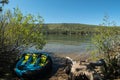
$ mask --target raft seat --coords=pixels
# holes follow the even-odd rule
[[[38,59],[38,55],[36,54],[32,54],[32,62],[31,60],[30,64],[35,65],[36,64]]]
[[[39,66],[45,66],[43,65],[47,64],[47,56],[45,55],[41,55],[39,63]]]
[[[24,56],[24,60],[22,61],[22,65],[23,64],[27,63],[30,58],[31,55],[27,54]]]

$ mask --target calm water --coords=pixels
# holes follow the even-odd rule
[[[43,51],[46,51],[56,53],[61,53],[65,54],[76,53],[77,54],[86,53],[94,49],[94,47],[92,43],[91,42],[91,36],[84,36],[70,35],[72,36],[68,35],[48,35],[46,36],[47,42],[47,43],[43,49]]]

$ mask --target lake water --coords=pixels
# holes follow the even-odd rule
[[[45,51],[52,52],[58,54],[74,54],[72,53],[77,54],[87,53],[94,49],[94,46],[91,42],[91,36],[86,35],[88,36],[73,35],[48,35],[46,36],[47,44],[44,46],[43,51]]]

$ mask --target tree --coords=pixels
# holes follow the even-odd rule
[[[38,15],[39,16],[35,16],[31,14],[28,14],[24,16],[21,11],[17,8],[16,9],[15,7],[14,12],[12,12],[9,10],[8,10],[4,12],[0,16],[0,48],[2,52],[8,51],[12,51],[17,49],[19,46],[19,48],[22,47],[26,48],[27,47],[35,46],[40,49],[42,49],[42,48],[45,44],[44,35],[43,37],[42,30],[43,19],[42,17]]]
[[[2,6],[3,8],[4,4],[8,4],[9,2],[9,0],[0,0],[0,4],[2,4],[1,8],[0,6],[0,11],[2,11]]]

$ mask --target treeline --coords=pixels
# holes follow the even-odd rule
[[[103,28],[107,29],[108,27],[102,26],[94,25],[81,24],[69,23],[63,23],[59,24],[44,24],[43,28],[43,32],[46,34],[57,34],[72,35],[87,35],[98,34],[99,33],[98,28]],[[119,30],[118,29],[120,30],[120,27],[115,27],[114,28],[115,29]],[[114,27],[112,27],[109,27],[110,28],[112,28]]]

